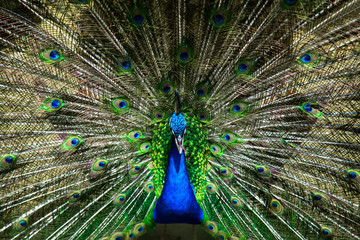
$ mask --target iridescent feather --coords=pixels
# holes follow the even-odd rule
[[[360,36],[360,0],[229,0],[217,1],[195,0],[122,0],[0,0],[0,239],[7,239],[90,240],[161,239],[208,239],[233,240],[256,239],[277,240],[360,239]],[[171,223],[182,231],[161,231]],[[188,230],[176,223],[192,224]]]

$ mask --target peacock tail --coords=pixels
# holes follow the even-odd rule
[[[138,239],[161,223],[180,223],[199,224],[213,239],[228,240],[360,239],[360,0],[155,0],[151,1],[111,0],[0,0],[0,239],[93,239],[113,240]]]

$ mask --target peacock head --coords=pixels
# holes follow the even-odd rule
[[[175,138],[175,142],[179,151],[180,155],[184,149],[183,144],[185,131],[186,129],[186,121],[184,117],[180,112],[180,99],[179,95],[177,91],[175,91],[175,111],[171,117],[169,123],[170,127]]]

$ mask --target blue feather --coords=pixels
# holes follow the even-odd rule
[[[156,223],[177,223],[200,224],[203,218],[203,212],[196,200],[193,188],[189,180],[188,174],[186,170],[185,161],[185,153],[179,154],[175,143],[173,141],[169,158],[169,164],[167,168],[164,187],[163,188],[162,193],[156,204],[155,209],[153,213],[154,219]]]

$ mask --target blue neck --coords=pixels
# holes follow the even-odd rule
[[[203,212],[196,200],[194,189],[189,179],[186,169],[184,152],[180,155],[175,143],[173,141],[169,158],[169,162],[166,173],[165,182],[161,195],[157,201],[155,209],[153,213],[154,219],[156,223],[163,223],[167,224],[172,223],[177,223],[200,224],[203,218]]]

